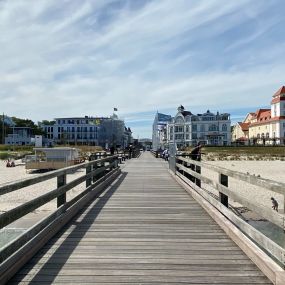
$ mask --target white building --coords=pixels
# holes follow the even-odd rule
[[[78,117],[56,118],[54,122],[48,124],[42,123],[41,127],[45,132],[45,139],[50,142],[58,144],[87,145],[97,145],[108,148],[112,146],[125,148],[131,139],[131,130],[125,127],[124,121],[119,119],[117,115],[114,114],[110,117],[91,117],[87,116],[83,117]]]
[[[226,113],[222,114],[216,113],[218,114],[213,114],[208,109],[207,113],[194,115],[189,111],[185,111],[184,107],[180,106],[176,115],[167,125],[167,142],[176,144],[178,148],[188,146],[192,146],[197,145],[198,141],[206,145],[230,145],[231,141],[231,127],[230,114]]]

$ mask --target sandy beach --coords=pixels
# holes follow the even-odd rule
[[[206,161],[206,163],[215,165],[235,171],[257,176],[260,175],[261,178],[263,178],[281,182],[284,182],[285,165],[285,161],[273,160],[275,161],[264,161],[258,160],[260,161]],[[282,213],[284,212],[284,196],[266,189],[249,184],[229,177],[229,188],[230,188],[249,200],[252,201],[256,201],[260,204],[271,209],[272,204],[270,198],[275,197],[279,204],[279,212]],[[218,182],[219,177],[217,173],[206,169],[202,169],[202,174]],[[216,194],[219,193],[208,186],[209,185],[202,184],[202,187],[209,191],[211,191]],[[243,206],[233,200],[229,200],[230,204],[236,207],[241,207]],[[254,216],[252,214],[252,219]],[[284,191],[285,194],[285,188]]]
[[[30,186],[24,188],[1,196],[0,203],[0,213],[6,211],[31,200],[44,194],[52,190],[56,189],[57,182],[55,178]],[[7,168],[5,162],[0,160],[0,185],[13,181],[21,180],[23,179],[37,176],[42,174],[36,173],[28,173],[25,168],[25,166],[20,160],[16,161],[16,167]],[[20,220],[11,225],[11,227],[27,227],[39,220],[56,209],[56,199],[35,210],[34,212],[26,216],[24,220]],[[85,182],[80,184],[71,190],[67,192],[67,201],[74,197],[79,193],[85,189]],[[85,169],[80,169],[74,173],[67,175],[67,183],[81,176],[85,173]]]

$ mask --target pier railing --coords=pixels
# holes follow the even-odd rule
[[[56,210],[23,233],[17,238],[13,240],[0,250],[0,284],[4,283],[12,277],[20,267],[24,264],[55,234],[86,204],[91,201],[102,191],[119,175],[120,171],[118,164],[118,155],[108,157],[95,160],[89,162],[42,174],[36,177],[26,179],[12,183],[8,183],[0,186],[0,196],[40,182],[46,181],[53,178],[57,178],[57,188],[46,193],[32,200],[5,212],[0,215],[0,229],[5,227],[51,201],[56,199],[57,205]],[[84,181],[86,185],[85,189],[69,201],[67,201],[66,193]],[[86,170],[84,175],[79,177],[68,183],[66,181],[66,175],[73,173],[82,168]]]
[[[269,190],[273,192],[285,195],[285,184],[267,179],[227,169],[203,162],[190,159],[186,157],[177,156],[175,160],[175,174],[194,189],[199,195],[205,199],[234,224],[245,234],[276,260],[285,268],[285,249],[267,237],[229,209],[228,210],[229,204],[228,199],[230,198],[235,201],[251,210],[272,223],[285,230],[285,216],[269,208],[259,204],[257,201],[251,200],[245,197],[239,193],[238,189],[232,189],[228,182],[230,177],[249,184],[249,188],[252,185],[262,187],[265,192]],[[215,171],[219,176],[219,183],[202,175],[204,169]],[[201,183],[205,183],[218,191],[219,195],[216,197],[201,187]]]

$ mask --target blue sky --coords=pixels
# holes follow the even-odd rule
[[[175,115],[177,107],[181,104],[193,113],[202,113],[207,110],[231,113],[233,122],[240,120],[249,112],[261,107],[269,107],[272,94],[285,83],[284,75],[285,61],[284,13],[285,0],[241,0],[237,1],[219,0],[128,0],[61,0],[1,0],[0,5],[0,112],[36,121],[58,117],[79,116],[111,116],[114,107],[118,107],[118,115],[132,128],[135,138],[151,137],[151,127],[156,111]]]

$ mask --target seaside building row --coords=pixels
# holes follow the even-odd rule
[[[215,114],[210,112],[209,110],[202,114],[192,114],[192,112],[185,110],[184,106],[179,106],[177,114],[173,117],[161,113],[157,113],[153,124],[153,133],[152,137],[153,141],[153,148],[154,150],[166,148],[171,144],[175,144],[180,149],[189,146],[195,146],[199,141],[205,145],[231,145],[231,125],[230,114],[226,113],[221,114],[218,112]]]
[[[236,123],[233,128],[232,137],[232,142],[243,145],[261,144],[266,145],[273,145],[277,144],[284,145],[285,143],[285,86],[282,86],[277,92],[273,94],[271,102],[271,108],[265,109],[259,109],[255,112],[251,112],[246,115],[245,119],[241,122]]]
[[[133,142],[132,133],[131,129],[125,126],[125,122],[117,117],[116,113],[109,117],[91,117],[87,116],[81,117],[77,117],[55,118],[52,122],[44,121],[38,124],[43,132],[43,145],[50,146],[56,144],[85,145],[93,145],[100,146],[104,148],[108,148],[112,146],[124,148]],[[30,145],[35,143],[35,139],[30,128],[24,127],[16,127],[12,126],[11,128],[12,132],[5,137],[5,144],[12,145]]]

